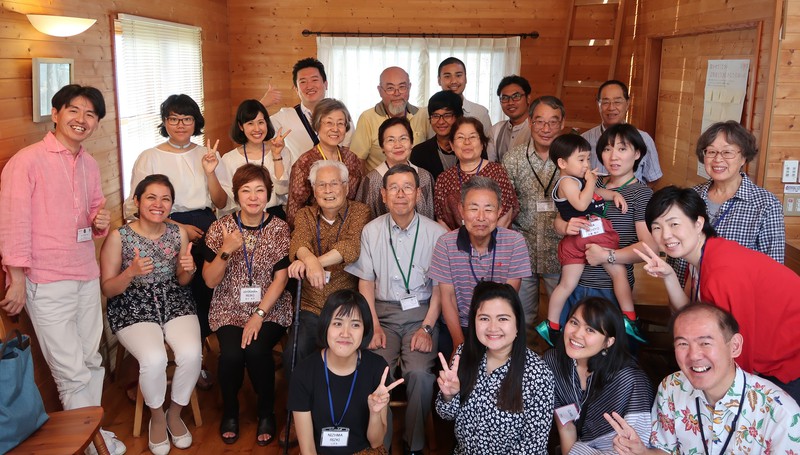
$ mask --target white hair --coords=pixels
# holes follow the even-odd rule
[[[317,174],[320,169],[331,167],[338,168],[340,175],[341,183],[347,183],[349,176],[349,171],[345,165],[341,161],[327,160],[320,160],[312,163],[309,173],[309,180],[312,186],[315,186]]]

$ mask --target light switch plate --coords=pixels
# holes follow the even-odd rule
[[[782,183],[793,183],[798,182],[798,169],[800,165],[800,160],[783,160]]]

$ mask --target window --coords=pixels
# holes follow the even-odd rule
[[[378,86],[380,73],[388,66],[398,66],[408,71],[412,87],[408,101],[417,106],[426,106],[431,95],[440,90],[437,80],[438,64],[447,57],[454,56],[464,61],[467,71],[467,84],[464,96],[469,100],[487,107],[494,123],[504,118],[495,90],[503,76],[520,73],[520,38],[439,38],[351,37],[317,37],[318,58],[325,66],[329,84],[328,96],[339,99],[346,103],[355,122],[361,113],[379,101]]]
[[[164,141],[157,128],[161,121],[159,109],[162,102],[171,94],[187,94],[197,102],[202,112],[204,108],[201,45],[201,28],[124,14],[119,14],[115,22],[115,59],[121,158],[123,174],[123,198],[128,196],[133,163],[141,152]],[[197,142],[203,143],[202,135]]]

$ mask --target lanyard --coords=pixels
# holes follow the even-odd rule
[[[417,223],[416,232],[410,258],[408,270],[408,276],[405,275],[401,266],[394,247],[392,240],[392,234],[390,220],[390,215],[387,219],[387,225],[389,229],[389,241],[392,252],[397,265],[403,280],[405,287],[406,293],[410,294],[409,284],[410,280],[411,273],[413,265],[413,260],[417,243],[420,225],[420,221],[418,218]]]
[[[321,246],[321,230],[320,226],[321,208],[317,218],[316,232],[317,250],[318,255],[322,255],[323,253]],[[349,209],[349,204],[343,216],[339,227],[338,228],[336,238],[334,243],[338,242],[342,227],[348,215]]]
[[[530,139],[526,151],[526,157],[532,172],[541,187],[542,187],[545,197],[547,196],[548,190],[552,184],[555,176],[558,171],[557,166],[554,170],[548,182],[546,187],[543,182],[535,170],[530,158],[530,154],[528,152],[530,149],[532,139]]]
[[[323,159],[323,160],[327,160],[328,159],[324,153],[322,148],[320,144],[317,144],[316,147]],[[341,152],[337,146],[337,150],[339,161],[343,162],[342,155],[341,157]]]
[[[361,356],[360,350],[359,349],[356,367],[347,400],[344,407],[341,418],[337,421],[335,418],[332,397],[329,378],[329,374],[327,360],[327,349],[323,353],[325,374],[331,417],[331,421],[335,427],[339,427],[348,409],[352,397],[358,374],[358,369],[360,364]]]
[[[470,246],[469,263],[471,271],[476,283],[479,283],[485,279],[478,279],[472,261],[472,253],[473,249],[471,244]],[[497,246],[496,244],[493,253],[491,267],[491,273],[489,281],[493,281],[495,266],[495,262],[497,250]]]
[[[459,163],[456,163],[457,173],[457,174],[459,181],[459,186],[463,186],[462,176],[461,175],[462,171]],[[482,157],[481,159],[474,175],[479,175],[484,159]],[[464,174],[466,175],[466,171]]]
[[[256,248],[260,240],[264,222],[264,212],[262,212],[260,227],[256,240],[248,260],[248,256],[246,242],[243,237],[242,247],[245,263],[247,269],[249,284],[251,288],[253,285],[253,262]],[[241,234],[244,236],[244,232],[241,219],[241,210],[237,219],[237,224]]]
[[[736,431],[736,427],[744,402],[746,387],[747,383],[746,378],[743,373],[743,384],[741,396],[737,413],[730,426],[731,430],[729,432],[725,442],[719,454],[724,454],[730,442],[734,432]],[[696,397],[696,405],[698,425],[700,429],[701,436],[703,443],[705,454],[708,455],[709,452],[704,432],[700,408],[699,397]],[[713,419],[712,421],[712,430],[713,428]]]
[[[262,152],[261,163],[261,167],[264,167],[265,151],[265,145],[262,141]],[[241,146],[243,147],[244,155],[246,161],[249,165],[249,160],[247,154],[246,147],[246,143]]]
[[[577,367],[577,361],[573,360],[572,382],[573,388],[573,394],[576,401],[576,405],[578,406],[578,412],[580,413],[585,403],[589,396],[590,389],[592,384],[593,374],[589,374],[587,381],[587,387],[584,399],[580,401],[580,394],[579,392],[580,388],[580,384],[578,380],[576,387],[576,381],[575,374]]]
[[[58,155],[66,176],[69,184],[71,188],[73,199],[73,209],[79,209],[76,204],[75,191],[73,179],[70,176],[69,172],[62,156],[61,152],[58,152]],[[90,207],[88,197],[88,192],[85,169],[85,164],[84,160],[81,160],[82,168],[83,179],[84,189],[84,199],[86,208],[87,220],[90,214]],[[78,218],[80,214],[80,209],[75,216],[75,220],[76,226],[78,223]],[[79,156],[76,156],[75,159],[77,161]]]
[[[731,210],[734,206],[735,205],[735,201],[730,204],[728,208],[724,211],[717,217],[716,222],[712,222],[712,226],[716,229],[720,226],[722,222],[725,217]]]
[[[692,283],[695,285],[695,289],[693,293],[692,293],[695,297],[694,303],[700,302],[700,288],[701,270],[704,253],[706,244],[705,241],[701,249],[701,254],[699,262],[696,268],[697,272],[697,278],[696,283]],[[694,282],[694,275],[693,280]]]
[[[620,187],[612,189],[615,191],[619,192],[624,189],[637,178],[634,176],[633,176],[622,185]]]

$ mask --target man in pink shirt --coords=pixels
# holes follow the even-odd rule
[[[81,144],[90,137],[105,114],[105,100],[97,88],[68,85],[57,91],[52,100],[52,115],[55,131],[47,134],[43,140],[19,151],[6,164],[0,179],[0,252],[8,286],[0,307],[10,315],[17,315],[25,306],[32,322],[43,354],[52,372],[63,407],[67,410],[101,404],[104,371],[98,349],[103,329],[98,267],[93,238],[105,236],[111,220],[101,189],[99,167],[94,158],[87,153]],[[112,433],[102,430],[110,452],[117,455],[125,453],[125,447]]]

